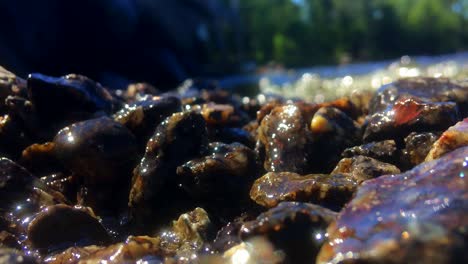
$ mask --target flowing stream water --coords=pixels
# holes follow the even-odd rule
[[[284,70],[271,70],[262,74],[230,76],[219,81],[221,87],[237,90],[242,94],[248,93],[252,95],[258,93],[260,97],[265,94],[278,94],[286,97],[299,98],[318,103],[350,94],[355,91],[376,90],[381,86],[400,78],[418,76],[445,77],[459,79],[468,78],[468,52],[437,56],[423,56],[411,57],[406,55],[394,60],[351,64],[339,66],[331,66]]]

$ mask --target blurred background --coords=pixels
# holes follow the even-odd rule
[[[359,76],[369,74],[364,80],[367,85],[376,86],[396,77],[413,75],[456,76],[466,70],[468,43],[468,0],[89,0],[0,0],[0,65],[21,76],[31,72],[37,72],[57,76],[72,72],[84,74],[111,87],[120,88],[130,82],[147,81],[163,89],[175,87],[188,78],[215,78],[227,87],[252,82],[269,91],[296,91],[312,87],[338,84],[348,86],[359,84]]]

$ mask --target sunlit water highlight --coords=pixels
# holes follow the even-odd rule
[[[265,94],[278,94],[287,97],[292,97],[299,98],[318,103],[343,96],[348,95],[357,90],[362,91],[373,91],[384,85],[400,78],[418,76],[445,77],[459,79],[468,78],[468,52],[448,55],[429,57],[425,56],[411,57],[406,55],[397,60],[384,61],[354,64],[339,66],[314,67],[312,68],[288,70],[273,70],[262,74],[246,76],[234,76],[220,80],[220,86],[228,88],[248,84],[257,84],[260,93]]]

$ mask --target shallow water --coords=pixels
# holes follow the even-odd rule
[[[398,59],[393,60],[333,66],[317,67],[286,70],[272,70],[263,74],[230,76],[219,81],[220,87],[235,89],[245,94],[245,87],[249,87],[249,95],[258,92],[262,94],[277,94],[289,97],[295,97],[318,103],[346,95],[358,90],[374,90],[385,84],[400,78],[417,76],[446,77],[459,79],[468,78],[468,52],[454,54],[438,56],[422,56],[412,57],[405,55]]]

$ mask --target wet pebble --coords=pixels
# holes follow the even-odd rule
[[[255,153],[250,149],[239,143],[226,144],[215,142],[209,145],[210,155],[190,161],[178,167],[177,171],[182,187],[194,196],[210,200],[220,200],[224,201],[231,200],[234,196],[236,200],[240,200],[244,197],[247,198],[249,189],[251,184],[256,177],[257,163]]]
[[[423,162],[431,149],[433,145],[439,137],[441,133],[428,132],[420,133],[412,132],[404,139],[405,143],[404,155],[403,158],[405,158],[407,163],[409,162],[411,166],[417,165]]]
[[[34,248],[46,251],[52,251],[61,248],[66,248],[71,245],[80,245],[104,244],[110,242],[110,238],[106,231],[95,216],[88,212],[86,208],[74,207],[63,205],[53,205],[45,208],[33,218],[29,224],[27,232],[28,240]]]
[[[314,170],[319,172],[328,171],[339,161],[339,155],[347,148],[355,145],[360,142],[360,129],[357,123],[343,112],[336,108],[332,107],[321,107],[314,115],[310,124],[310,130],[312,130],[314,155],[310,162],[314,162]]]
[[[342,156],[346,158],[351,158],[351,157],[360,155],[370,157],[382,161],[390,163],[396,163],[398,159],[399,152],[395,141],[393,140],[385,140],[383,141],[371,142],[361,145],[348,148],[343,151]]]
[[[369,104],[369,110],[370,114],[381,112],[393,105],[402,98],[406,98],[411,97],[419,99],[426,102],[455,102],[460,110],[461,116],[466,116],[468,113],[468,82],[464,81],[451,80],[446,78],[414,77],[412,78],[406,78],[398,80],[390,84],[382,86],[374,95]]]
[[[27,133],[23,126],[21,121],[7,114],[0,117],[0,154],[5,157],[13,159],[17,159],[21,156],[22,150],[32,143],[32,139]]]
[[[307,128],[306,123],[299,108],[291,104],[275,107],[269,114],[264,117],[258,130],[258,139],[257,146],[260,151],[264,153],[264,168],[266,171],[279,172],[287,171],[301,173],[305,172],[310,165],[310,155],[308,147],[310,143],[310,132]]]
[[[344,174],[349,175],[355,180],[360,183],[366,180],[375,178],[383,175],[392,174],[396,174],[400,173],[400,169],[395,166],[391,164],[382,162],[377,160],[370,157],[362,156],[355,156],[351,158],[345,158],[340,161],[335,168],[330,174]]]
[[[7,108],[5,105],[5,99],[9,96],[26,96],[26,82],[25,80],[6,70],[0,66],[0,113],[5,115]]]
[[[231,127],[208,127],[208,135],[209,141],[214,142],[220,142],[224,143],[229,144],[237,142],[242,144],[250,148],[255,148],[256,141],[256,137],[248,131],[243,128]]]
[[[335,220],[336,213],[322,207],[313,204],[293,202],[282,202],[277,206],[259,215],[255,220],[245,223],[241,229],[241,237],[244,239],[260,235],[268,237],[275,247],[284,251],[287,263],[309,263],[314,262],[316,256],[321,246],[327,238],[326,229],[331,222]]]
[[[429,151],[425,159],[426,161],[430,161],[438,158],[447,153],[456,149],[460,147],[467,146],[468,144],[468,118],[465,118],[463,121],[459,122],[450,128],[442,134],[432,146]]]
[[[28,96],[37,112],[43,119],[57,121],[57,120],[70,119],[77,121],[84,118],[90,118],[96,112],[101,111],[105,113],[111,113],[113,109],[113,99],[110,93],[98,83],[82,75],[72,74],[57,78],[35,73],[29,75],[27,80],[28,92]]]
[[[161,97],[153,97],[135,102],[130,104],[126,104],[123,108],[114,115],[114,119],[126,127],[135,135],[141,150],[144,151],[147,142],[154,132],[157,126],[166,118],[174,113],[182,111],[182,105],[180,99],[174,96],[163,96]]]
[[[368,263],[463,263],[468,260],[466,239],[468,227],[468,202],[467,173],[468,147],[462,147],[443,156],[439,159],[421,164],[413,169],[402,174],[384,176],[364,182],[358,190],[355,196],[340,213],[335,224],[331,225],[328,229],[329,236],[327,242],[322,248],[317,259],[317,263],[336,263],[341,262]]]
[[[172,223],[172,227],[166,230],[162,230],[159,234],[161,251],[164,251],[165,255],[172,256],[180,263],[189,263],[197,260],[196,258],[192,260],[193,256],[197,256],[198,251],[200,251],[208,238],[211,226],[211,222],[206,211],[202,208],[197,208],[187,213],[180,215],[178,219]]]
[[[22,203],[29,204],[27,207],[31,207],[32,213],[36,210],[43,206],[52,205],[58,203],[67,203],[66,198],[61,193],[54,191],[48,187],[23,167],[12,161],[6,158],[0,158],[0,195],[3,199],[0,199],[0,208],[9,211],[13,209],[19,209],[22,207]]]
[[[370,116],[363,137],[366,142],[388,139],[393,139],[401,141],[412,132],[424,132],[444,130],[453,125],[460,119],[460,114],[456,103],[452,102],[426,102],[414,97],[406,98],[402,97],[387,108]]]
[[[41,175],[41,176],[53,173],[62,171],[63,169],[60,163],[55,154],[55,143],[51,142],[45,142],[47,143],[40,144],[36,143],[29,146],[23,150],[20,162],[23,166],[36,175]]]
[[[243,217],[236,218],[219,229],[216,235],[216,237],[211,244],[212,248],[219,252],[223,252],[236,245],[242,242],[239,235],[240,234],[240,230],[246,219]]]
[[[145,154],[134,171],[132,186],[129,197],[129,206],[136,221],[148,221],[148,215],[165,207],[170,205],[165,202],[167,198],[164,196],[177,194],[176,173],[177,167],[194,158],[199,157],[207,151],[208,142],[207,137],[206,124],[203,118],[200,114],[193,112],[176,113],[164,120],[157,128],[147,145]]]
[[[274,207],[282,201],[295,201],[319,203],[334,209],[340,209],[342,205],[348,201],[357,188],[358,183],[351,175],[343,174],[312,174],[303,176],[295,173],[287,172],[270,172],[255,181],[251,188],[250,195],[251,199],[258,204],[268,208]]]
[[[206,235],[211,223],[205,210],[201,208],[197,208],[179,216],[179,218],[172,223],[171,227],[160,231],[157,236],[129,236],[122,242],[105,247],[87,246],[89,247],[72,247],[58,254],[49,257],[46,262],[52,264],[62,263],[58,261],[71,259],[81,263],[102,263],[104,260],[107,263],[147,263],[143,261],[149,261],[149,263],[198,263],[198,252],[205,243]],[[76,254],[83,255],[77,258]]]
[[[120,194],[123,192],[128,192],[132,170],[136,164],[137,152],[136,140],[134,136],[129,130],[119,123],[107,117],[102,117],[73,124],[60,130],[54,139],[56,156],[67,170],[71,171],[77,182],[81,184],[86,190],[81,193],[79,198],[83,204],[91,206],[96,210],[107,209],[111,211],[124,205],[126,199]]]

